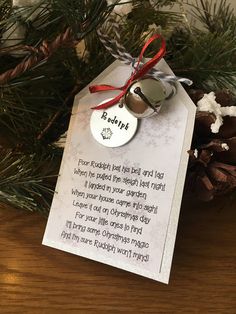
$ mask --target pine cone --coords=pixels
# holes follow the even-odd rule
[[[211,125],[215,122],[216,118],[213,113],[197,111],[192,148],[189,152],[190,157],[188,173],[186,183],[186,191],[193,193],[199,198],[206,201],[212,200],[215,196],[224,194],[230,192],[236,188],[236,117],[231,117],[227,116],[223,118],[223,123],[218,133],[212,133],[211,129]],[[225,91],[216,92],[216,101],[222,105],[220,106],[235,106],[236,103],[231,94]],[[199,91],[190,91],[190,96],[196,104],[203,96],[205,92],[197,90]]]

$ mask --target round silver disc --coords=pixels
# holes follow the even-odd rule
[[[91,116],[90,123],[91,132],[94,138],[101,144],[107,147],[118,147],[123,145],[130,141],[134,135],[137,129],[138,122],[137,118],[132,115],[125,107],[120,108],[118,104],[104,110],[94,110]]]

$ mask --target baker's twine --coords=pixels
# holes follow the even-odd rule
[[[132,56],[121,43],[120,26],[116,19],[114,15],[111,14],[104,24],[100,28],[96,29],[100,40],[104,46],[110,53],[114,58],[119,60],[123,63],[127,65],[131,65],[135,68],[136,67],[137,59]],[[163,72],[155,68],[151,68],[149,72],[149,76],[171,83],[179,82],[184,83],[189,86],[193,83],[190,79],[184,78],[169,74]],[[113,30],[112,31],[114,35],[112,36],[107,35],[109,30]],[[143,62],[140,62],[139,67],[143,66]]]

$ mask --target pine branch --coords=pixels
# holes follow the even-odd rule
[[[67,67],[74,60],[74,66],[75,68],[78,61],[75,55],[73,56],[68,50],[59,52],[59,56],[55,56],[46,63],[48,64],[43,64],[31,71],[31,77],[27,74],[22,75],[18,78],[9,86],[5,86],[0,89],[1,93],[0,106],[0,122],[8,127],[15,135],[21,143],[25,143],[29,145],[33,145],[37,137],[47,120],[60,108],[65,113],[70,111],[69,107],[65,106],[65,100],[68,94],[73,88],[76,82],[76,78],[71,76],[70,71]],[[57,66],[60,61],[60,67]],[[62,53],[65,58],[63,60]]]
[[[43,0],[36,3],[38,5],[13,8],[11,0],[2,0],[0,4],[0,34],[1,38],[0,55],[1,74],[32,58],[38,58],[33,66],[9,78],[0,87],[0,151],[2,159],[0,161],[0,200],[25,209],[47,212],[51,200],[61,155],[50,145],[67,129],[75,88],[76,92],[84,87],[114,60],[100,42],[95,29],[102,24],[117,3],[108,6],[105,0],[100,1],[94,0]],[[118,16],[122,43],[133,56],[137,56],[150,33],[150,25],[154,25],[167,40],[168,53],[166,58],[177,75],[182,75],[193,79],[195,86],[210,90],[223,87],[231,89],[236,88],[235,35],[236,25],[234,13],[225,0],[220,0],[215,4],[211,1],[198,1],[189,7],[195,17],[202,25],[198,28],[184,22],[182,15],[164,8],[178,2],[169,0],[131,0],[126,3],[133,3],[135,9],[127,16]],[[54,42],[67,29],[71,30],[71,45],[58,47],[51,54],[46,51]],[[74,43],[84,39],[87,59],[77,58]],[[154,43],[147,52],[147,57],[153,55],[158,49],[158,43]],[[16,34],[22,28],[25,35],[12,39],[12,32]],[[114,35],[111,27],[107,32],[111,39]],[[47,56],[42,58],[44,51]]]
[[[236,31],[236,19],[233,8],[232,8],[230,3],[227,2],[227,0],[213,1],[207,1],[199,0],[201,1],[196,0],[196,4],[191,4],[191,12],[194,17],[200,22],[202,26],[212,33],[218,33],[216,34],[224,33],[226,30],[230,31],[234,36]]]
[[[51,153],[43,153],[39,158],[39,154],[29,155],[25,155],[1,150],[0,171],[0,201],[7,203],[13,206],[32,211],[39,211],[43,213],[47,213],[49,209],[53,193],[61,155],[59,151]]]
[[[106,0],[99,1],[93,0],[76,2],[67,0],[41,1],[35,5],[16,8],[11,8],[12,2],[4,0],[0,4],[0,36],[1,34],[0,58],[1,74],[11,69],[16,69],[17,65],[28,61],[32,58],[33,63],[24,70],[16,71],[4,81],[0,87],[0,152],[1,156],[0,165],[0,199],[4,202],[28,210],[39,210],[46,213],[49,208],[60,163],[61,153],[51,148],[49,144],[57,139],[67,128],[70,109],[72,105],[75,87],[83,87],[85,83],[81,80],[79,70],[84,70],[80,65],[85,63],[77,58],[75,48],[75,42],[88,35],[98,24],[102,22],[111,9],[107,7]],[[52,50],[39,50],[42,49],[49,49],[58,36],[69,28],[71,29],[71,39],[68,47],[59,46]],[[20,31],[25,30],[22,38]],[[19,32],[19,39],[15,36]],[[39,56],[41,52],[46,55]]]
[[[232,38],[230,33],[226,32],[219,37],[218,37],[211,33],[199,33],[197,38],[197,34],[194,40],[188,39],[188,47],[185,42],[181,49],[170,56],[173,69],[177,75],[186,75],[194,81],[197,87],[213,88],[234,88],[236,85],[236,66],[235,62],[236,40]],[[225,45],[221,45],[223,41]]]
[[[8,0],[2,0],[0,6],[0,21],[5,20],[9,17],[11,9],[11,2]]]
[[[194,81],[194,85],[198,88],[203,88],[208,90],[225,88],[235,90],[236,84],[236,46],[235,31],[236,19],[229,5],[225,0],[213,4],[213,1],[196,1],[196,5],[191,6],[192,12],[196,19],[201,23],[198,28],[194,26],[190,29],[188,24],[187,27],[177,28],[168,42],[168,52],[167,59],[170,63],[176,75],[181,75],[186,76]],[[205,30],[201,28],[202,25],[206,27]]]
[[[182,21],[182,17],[179,13],[173,12],[164,8],[160,10],[154,10],[149,4],[145,7],[142,3],[141,5],[136,5],[136,6],[131,15],[130,19],[127,20],[127,24],[128,24],[130,28],[135,29],[135,38],[138,38],[142,32],[147,31],[149,25],[155,25],[160,27],[162,32],[163,36],[168,36],[168,31],[172,30],[172,29]]]
[[[2,32],[5,33],[7,24],[11,27],[20,19],[23,24],[28,30],[26,37],[20,44],[6,47],[4,43],[10,41],[7,37],[3,41],[3,45],[0,49],[0,57],[1,73],[5,72],[10,69],[15,69],[7,76],[3,76],[6,81],[2,80],[0,103],[0,123],[4,124],[18,138],[19,142],[25,142],[29,147],[33,147],[38,138],[41,133],[45,134],[44,130],[52,117],[57,116],[62,119],[68,115],[73,101],[72,97],[69,104],[67,100],[69,94],[74,88],[78,81],[83,82],[78,71],[81,62],[76,56],[74,39],[79,40],[90,33],[105,17],[111,9],[108,9],[105,0],[98,2],[94,0],[73,2],[68,0],[57,0],[53,1],[41,1],[37,5],[24,7],[17,9],[13,9],[12,14],[6,19],[1,21]],[[46,143],[54,141],[66,130],[68,121],[68,116],[62,126],[61,121],[55,121],[51,132],[47,132]],[[58,43],[57,39],[60,34],[65,28],[74,30],[67,48],[56,46],[50,39]],[[29,50],[31,55],[25,57],[22,53],[24,47]],[[48,45],[42,44],[45,39],[50,43]],[[21,55],[15,55],[20,50]],[[15,67],[20,64],[19,70]],[[82,83],[81,88],[85,85]],[[60,111],[60,115],[56,113]],[[3,3],[1,7],[3,10]]]

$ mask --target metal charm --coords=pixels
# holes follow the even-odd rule
[[[143,118],[148,117],[156,113],[158,113],[164,100],[172,96],[175,92],[175,87],[169,83],[165,83],[158,79],[147,77],[137,81],[132,84],[129,89],[124,98],[124,104],[129,111],[137,118]]]
[[[125,144],[131,140],[135,133],[137,128],[138,122],[137,118],[132,115],[125,107],[120,107],[118,103],[117,105],[111,107],[105,110],[94,110],[91,116],[90,124],[91,132],[94,138],[101,144],[108,147],[117,147],[121,146]]]

